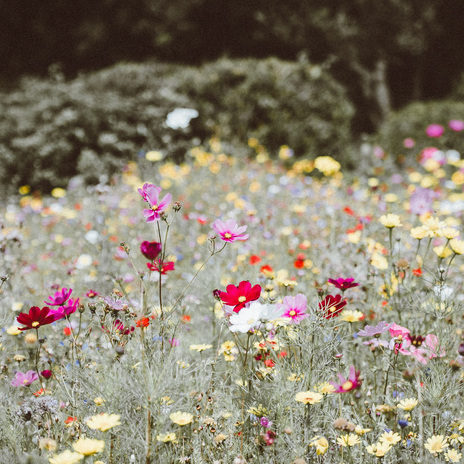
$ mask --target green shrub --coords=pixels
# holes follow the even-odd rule
[[[445,100],[446,101],[424,102],[414,103],[397,112],[392,114],[382,126],[376,138],[381,146],[395,157],[402,155],[406,156],[406,161],[410,164],[417,154],[425,147],[435,147],[439,149],[453,149],[464,154],[464,141],[460,132],[456,132],[450,129],[449,124],[451,120],[464,120],[464,102]],[[432,124],[441,125],[445,129],[443,135],[438,138],[429,137],[426,132],[427,127]],[[411,148],[405,148],[404,141],[408,138],[414,139],[415,145]]]
[[[181,161],[192,144],[201,144],[214,135],[237,148],[246,146],[248,138],[255,137],[273,153],[283,144],[289,145],[298,156],[340,155],[349,140],[349,125],[353,110],[345,96],[343,88],[318,67],[275,60],[222,60],[197,69],[181,66],[152,63],[140,64],[121,64],[99,72],[83,75],[67,83],[59,79],[24,79],[16,90],[6,95],[0,95],[0,181],[14,188],[25,183],[45,192],[56,186],[64,187],[72,176],[80,173],[89,182],[97,182],[101,175],[110,175],[129,159],[149,150],[158,150],[175,161]],[[173,129],[166,125],[166,116],[178,107],[195,109],[200,113],[187,128]]]

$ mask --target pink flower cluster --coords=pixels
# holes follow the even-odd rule
[[[49,315],[53,315],[55,321],[59,320],[75,312],[79,306],[80,300],[79,298],[75,299],[71,299],[69,298],[73,290],[71,289],[63,288],[56,292],[53,296],[49,296],[44,302],[48,305],[58,307],[49,310]]]

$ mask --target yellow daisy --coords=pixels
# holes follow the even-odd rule
[[[320,393],[309,391],[305,391],[307,392],[300,392],[295,395],[295,400],[301,402],[305,404],[310,404],[310,405],[318,403],[322,401],[323,397],[324,396]]]
[[[87,426],[92,429],[97,429],[102,431],[106,431],[116,426],[121,425],[120,420],[120,416],[115,414],[110,415],[106,413],[101,413],[101,414],[93,416],[86,422]]]
[[[434,454],[443,452],[445,448],[446,448],[450,445],[447,444],[447,439],[442,435],[434,435],[428,439],[426,444],[424,446],[430,453]]]

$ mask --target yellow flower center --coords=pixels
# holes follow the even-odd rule
[[[157,211],[158,207],[157,203],[156,205],[155,203],[153,206],[152,204],[151,210],[156,211]]]
[[[239,302],[242,303],[246,301],[246,297],[244,296],[240,296],[238,299]]]
[[[25,378],[23,381],[23,384],[27,384],[28,382],[27,378],[26,380]]]
[[[295,310],[291,310],[289,313],[290,314],[288,315],[292,317],[296,315],[296,311]]]
[[[224,237],[229,239],[230,238],[233,236],[231,234],[227,232],[227,233],[224,234]]]
[[[34,321],[31,325],[33,326],[31,327],[36,327],[40,325],[38,321]]]
[[[353,385],[354,384],[350,381],[346,381],[342,386],[342,389],[348,391],[352,389]]]

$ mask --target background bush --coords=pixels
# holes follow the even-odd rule
[[[249,137],[255,137],[272,152],[285,143],[299,156],[338,155],[350,141],[350,125],[353,109],[340,85],[325,71],[319,67],[301,63],[290,63],[277,60],[222,60],[197,69],[166,64],[122,64],[66,82],[59,75],[47,80],[32,78],[24,79],[17,90],[0,96],[0,180],[13,188],[26,184],[44,191],[56,186],[65,186],[71,177],[81,172],[90,183],[115,171],[121,163],[144,151],[159,150],[176,161],[182,160],[187,150],[194,144],[200,144],[213,136],[219,136],[223,142],[233,142],[239,148],[245,146]],[[185,129],[172,129],[166,126],[166,115],[178,107],[196,109],[200,115]]]

